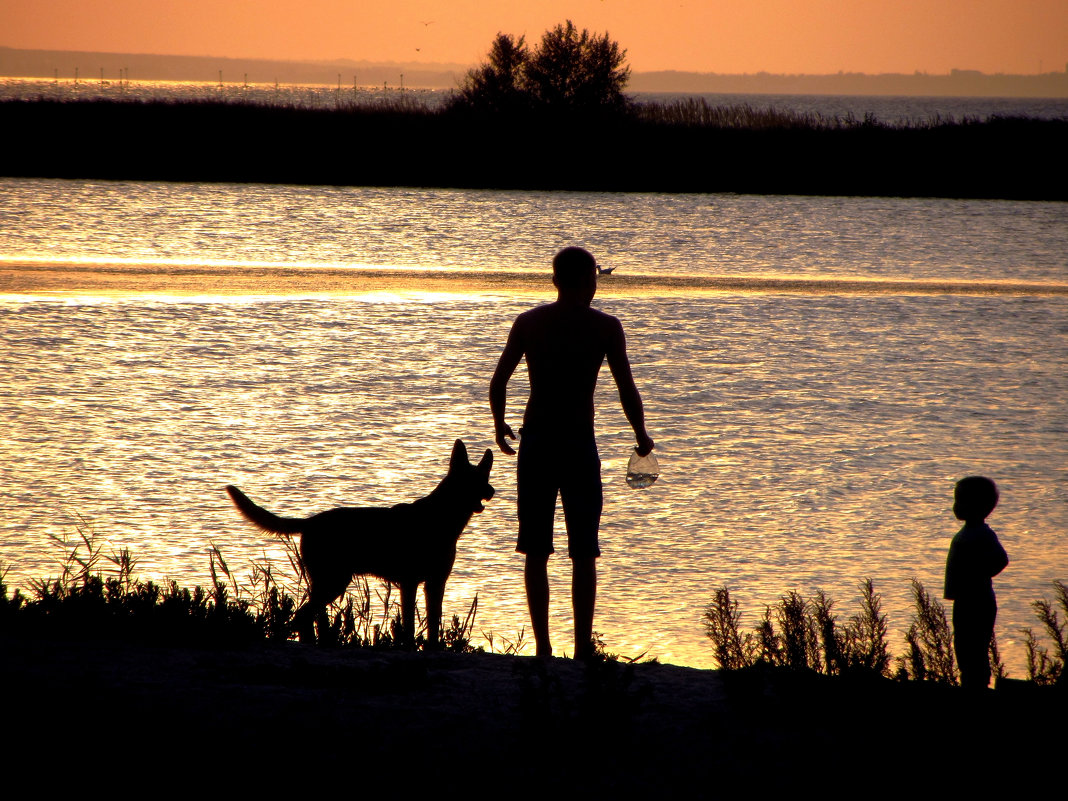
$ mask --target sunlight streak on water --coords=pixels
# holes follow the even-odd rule
[[[990,281],[999,280],[1064,282],[1068,273],[1068,210],[1058,203],[929,199],[772,197],[736,195],[663,195],[248,185],[181,185],[150,183],[2,179],[0,183],[0,259],[164,264],[176,259],[188,264],[380,267],[488,271],[540,271],[563,245],[583,244],[621,276],[630,273],[670,276],[753,275]]]

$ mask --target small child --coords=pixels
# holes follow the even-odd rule
[[[953,601],[952,617],[954,633],[954,647],[961,677],[961,687],[969,689],[985,689],[989,684],[991,674],[988,652],[994,629],[997,607],[992,578],[1007,566],[1008,558],[995,533],[984,521],[997,505],[999,494],[995,482],[986,477],[970,476],[960,480],[955,486],[953,514],[965,524],[952,540],[946,563],[944,598]]]

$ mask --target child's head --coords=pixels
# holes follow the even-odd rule
[[[984,520],[995,508],[999,499],[999,493],[995,482],[988,478],[980,476],[970,476],[962,479],[955,485],[953,512],[958,519],[970,522],[976,522]]]

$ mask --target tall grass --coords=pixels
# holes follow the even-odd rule
[[[1032,606],[1038,619],[1042,624],[1053,645],[1052,651],[1042,645],[1031,627],[1023,629],[1027,654],[1029,679],[1041,685],[1058,684],[1064,686],[1068,681],[1068,622],[1068,585],[1061,581],[1053,581],[1053,587],[1056,601],[1052,602],[1046,599],[1035,601]],[[1062,622],[1057,609],[1058,605],[1065,618]]]
[[[328,90],[310,95],[290,92],[221,93],[208,88],[201,96],[155,97],[133,94],[104,97],[97,95],[43,96],[6,101],[22,103],[96,104],[102,107],[111,104],[197,108],[203,109],[253,107],[279,111],[376,116],[382,114],[465,119],[471,117],[460,103],[453,102],[458,96],[394,90]],[[688,97],[664,101],[630,101],[616,113],[616,119],[663,127],[750,130],[843,130],[866,128],[927,130],[938,127],[983,124],[983,119],[940,114],[888,123],[869,112],[859,118],[852,114],[834,115],[742,103],[712,104],[704,97]],[[530,118],[538,115],[524,105],[515,115]],[[542,116],[553,113],[551,109],[545,109]],[[497,117],[508,116],[502,111]]]
[[[1068,121],[1012,118],[960,119],[938,117],[888,124],[870,115],[860,118],[822,115],[741,104],[715,106],[702,99],[630,104],[612,111],[542,109],[490,114],[424,103],[416,93],[398,92],[362,99],[339,92],[334,107],[306,107],[297,103],[261,104],[221,98],[190,100],[0,100],[0,124],[12,141],[0,154],[0,174],[14,176],[193,181],[219,181],[380,186],[434,186],[520,189],[979,197],[1068,200],[1068,173],[1060,158]],[[80,147],[69,147],[69,131],[76,131]],[[188,130],[203,130],[205,136],[189,138]]]
[[[759,131],[774,130],[817,131],[871,129],[894,130],[930,130],[941,127],[971,126],[985,124],[981,118],[966,116],[958,119],[952,115],[933,114],[927,117],[910,118],[893,123],[885,122],[870,112],[859,118],[851,113],[829,116],[820,113],[753,105],[748,103],[712,105],[705,97],[692,97],[666,101],[633,103],[628,111],[633,118],[647,124],[681,128],[725,129]],[[1002,121],[1006,119],[993,114],[991,121]]]
[[[48,632],[81,637],[114,636],[169,643],[244,643],[265,640],[286,640],[294,638],[293,615],[307,593],[295,541],[285,541],[289,570],[278,571],[268,560],[254,561],[245,577],[231,568],[218,546],[211,542],[208,553],[211,588],[182,588],[174,580],[163,584],[136,578],[136,561],[127,548],[105,552],[105,541],[88,523],[78,518],[71,538],[52,537],[59,554],[59,577],[32,580],[27,596],[17,589],[8,597],[5,568],[0,564],[0,623],[5,630],[29,635]],[[400,607],[389,582],[373,589],[365,578],[358,578],[343,598],[328,609],[327,625],[319,630],[319,643],[330,646],[399,647]],[[442,629],[442,648],[456,653],[475,650],[471,643],[478,603],[476,595],[462,620],[457,614]],[[426,647],[427,622],[418,616],[416,647]]]
[[[775,129],[825,129],[855,127],[860,124],[852,117],[825,117],[817,113],[796,111],[771,107],[755,107],[749,104],[712,105],[704,98],[686,98],[663,102],[645,102],[632,105],[631,112],[636,119],[647,124],[675,127],[760,130]],[[864,119],[868,125],[878,124],[874,117],[870,115]]]
[[[834,610],[836,603],[820,589],[809,600],[794,590],[782,596],[774,607],[766,607],[760,622],[753,632],[740,632],[741,614],[739,606],[725,587],[718,588],[704,615],[706,633],[713,643],[717,663],[723,668],[736,669],[761,664],[833,675],[889,675],[886,616],[881,612],[881,600],[870,578],[860,584],[860,609],[842,626]]]
[[[741,609],[726,587],[717,588],[704,613],[705,632],[713,644],[715,661],[722,669],[733,670],[762,665],[833,675],[876,676],[953,685],[959,683],[951,627],[944,606],[929,594],[918,580],[912,580],[913,614],[905,638],[905,652],[894,659],[889,648],[889,625],[870,577],[860,583],[859,610],[842,625],[834,610],[837,603],[819,589],[808,600],[796,591],[787,592],[775,605],[766,607],[760,621],[750,633],[741,631]],[[1068,661],[1068,587],[1064,582],[1054,581],[1056,601],[1040,600],[1032,605],[1052,644],[1052,649],[1042,645],[1032,628],[1025,629],[1029,679],[1040,684],[1064,683]],[[989,651],[992,673],[996,680],[1008,677],[995,637],[991,638]]]
[[[704,618],[707,636],[712,640],[715,651],[714,658],[722,668],[735,669],[748,666],[754,663],[758,647],[756,635],[750,633],[740,634],[741,614],[738,602],[730,597],[729,589],[720,586],[715,592],[713,601],[706,607]]]
[[[927,680],[948,684],[957,684],[958,676],[955,662],[951,629],[943,605],[930,596],[919,581],[914,579],[911,583],[915,609],[912,621],[906,635],[907,650],[905,655],[899,659],[899,672],[903,671],[912,680]]]

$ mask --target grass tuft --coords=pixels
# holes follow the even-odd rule
[[[521,654],[528,644],[526,637],[525,627],[522,627],[514,638],[510,639],[506,637],[497,635],[492,631],[487,632],[483,630],[480,633],[487,643],[489,652],[507,655],[517,655]],[[501,643],[500,650],[496,650],[496,642],[499,637]]]
[[[1061,581],[1053,581],[1053,585],[1056,601],[1052,602],[1042,598],[1031,605],[1053,644],[1052,651],[1040,643],[1033,630],[1029,627],[1022,630],[1025,637],[1025,646],[1027,653],[1029,679],[1041,685],[1056,685],[1063,686],[1068,684],[1068,670],[1065,669],[1068,664],[1068,612],[1068,585]],[[1058,606],[1065,617],[1062,621],[1058,612]]]
[[[932,681],[945,684],[955,684],[959,681],[955,663],[951,628],[943,605],[931,596],[918,580],[912,579],[912,591],[915,607],[913,618],[906,636],[907,649],[905,657],[899,660],[899,676],[904,670],[904,675],[913,680],[922,681]]]
[[[861,583],[861,610],[842,628],[834,611],[836,602],[819,589],[810,600],[794,590],[783,595],[774,607],[766,607],[760,622],[752,632],[741,633],[741,610],[726,587],[718,588],[704,615],[706,634],[713,642],[716,661],[722,669],[736,670],[760,664],[829,675],[868,675],[887,676],[889,671],[886,616],[881,612],[881,601],[870,578]]]
[[[706,634],[714,645],[716,662],[724,669],[740,669],[753,664],[758,646],[756,637],[752,633],[740,634],[741,613],[738,602],[732,599],[727,587],[720,587],[715,592],[713,600],[706,608],[704,615]]]

